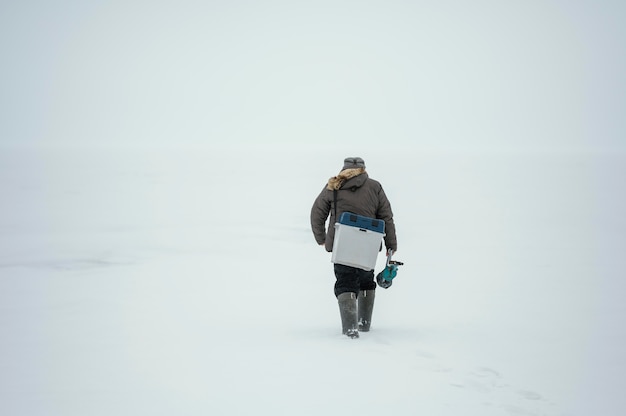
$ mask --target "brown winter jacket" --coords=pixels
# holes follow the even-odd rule
[[[311,225],[314,236],[318,244],[325,244],[326,251],[331,252],[333,247],[335,217],[334,194],[333,190],[337,190],[337,202],[336,213],[338,219],[343,212],[351,212],[360,215],[385,220],[385,245],[387,249],[397,250],[396,234],[392,211],[390,203],[385,194],[380,183],[370,178],[364,168],[342,170],[340,174],[329,179],[328,183],[316,199],[311,210]],[[330,214],[330,219],[327,230],[325,229],[326,221]]]

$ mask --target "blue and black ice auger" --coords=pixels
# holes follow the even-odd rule
[[[379,286],[386,289],[390,287],[394,278],[396,277],[397,273],[398,267],[404,264],[403,262],[392,260],[391,259],[393,252],[390,248],[387,251],[387,256],[386,265],[384,269],[376,276],[376,280]]]

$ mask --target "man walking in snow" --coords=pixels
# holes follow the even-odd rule
[[[385,224],[385,233],[384,241],[387,250],[397,251],[396,233],[391,206],[380,183],[370,178],[366,172],[364,159],[358,157],[345,158],[343,167],[339,174],[329,179],[327,184],[315,201],[311,210],[311,226],[315,239],[319,245],[324,245],[328,252],[332,252],[335,230],[334,225],[343,212],[349,212],[359,215],[383,220]],[[358,338],[358,331],[368,332],[370,327],[376,286],[373,270],[365,270],[340,264],[334,264],[335,281],[334,292],[339,304],[343,333],[352,338]],[[330,220],[326,230],[326,221],[330,214]]]

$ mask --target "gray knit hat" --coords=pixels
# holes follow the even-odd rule
[[[348,169],[361,168],[365,168],[365,163],[363,159],[359,157],[349,157],[344,159],[344,165],[342,170]]]

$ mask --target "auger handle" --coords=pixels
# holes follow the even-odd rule
[[[392,254],[393,256],[393,251],[392,249],[388,249],[387,252],[387,257],[386,266],[393,265],[400,266],[404,264],[404,263],[399,261],[391,260]]]

